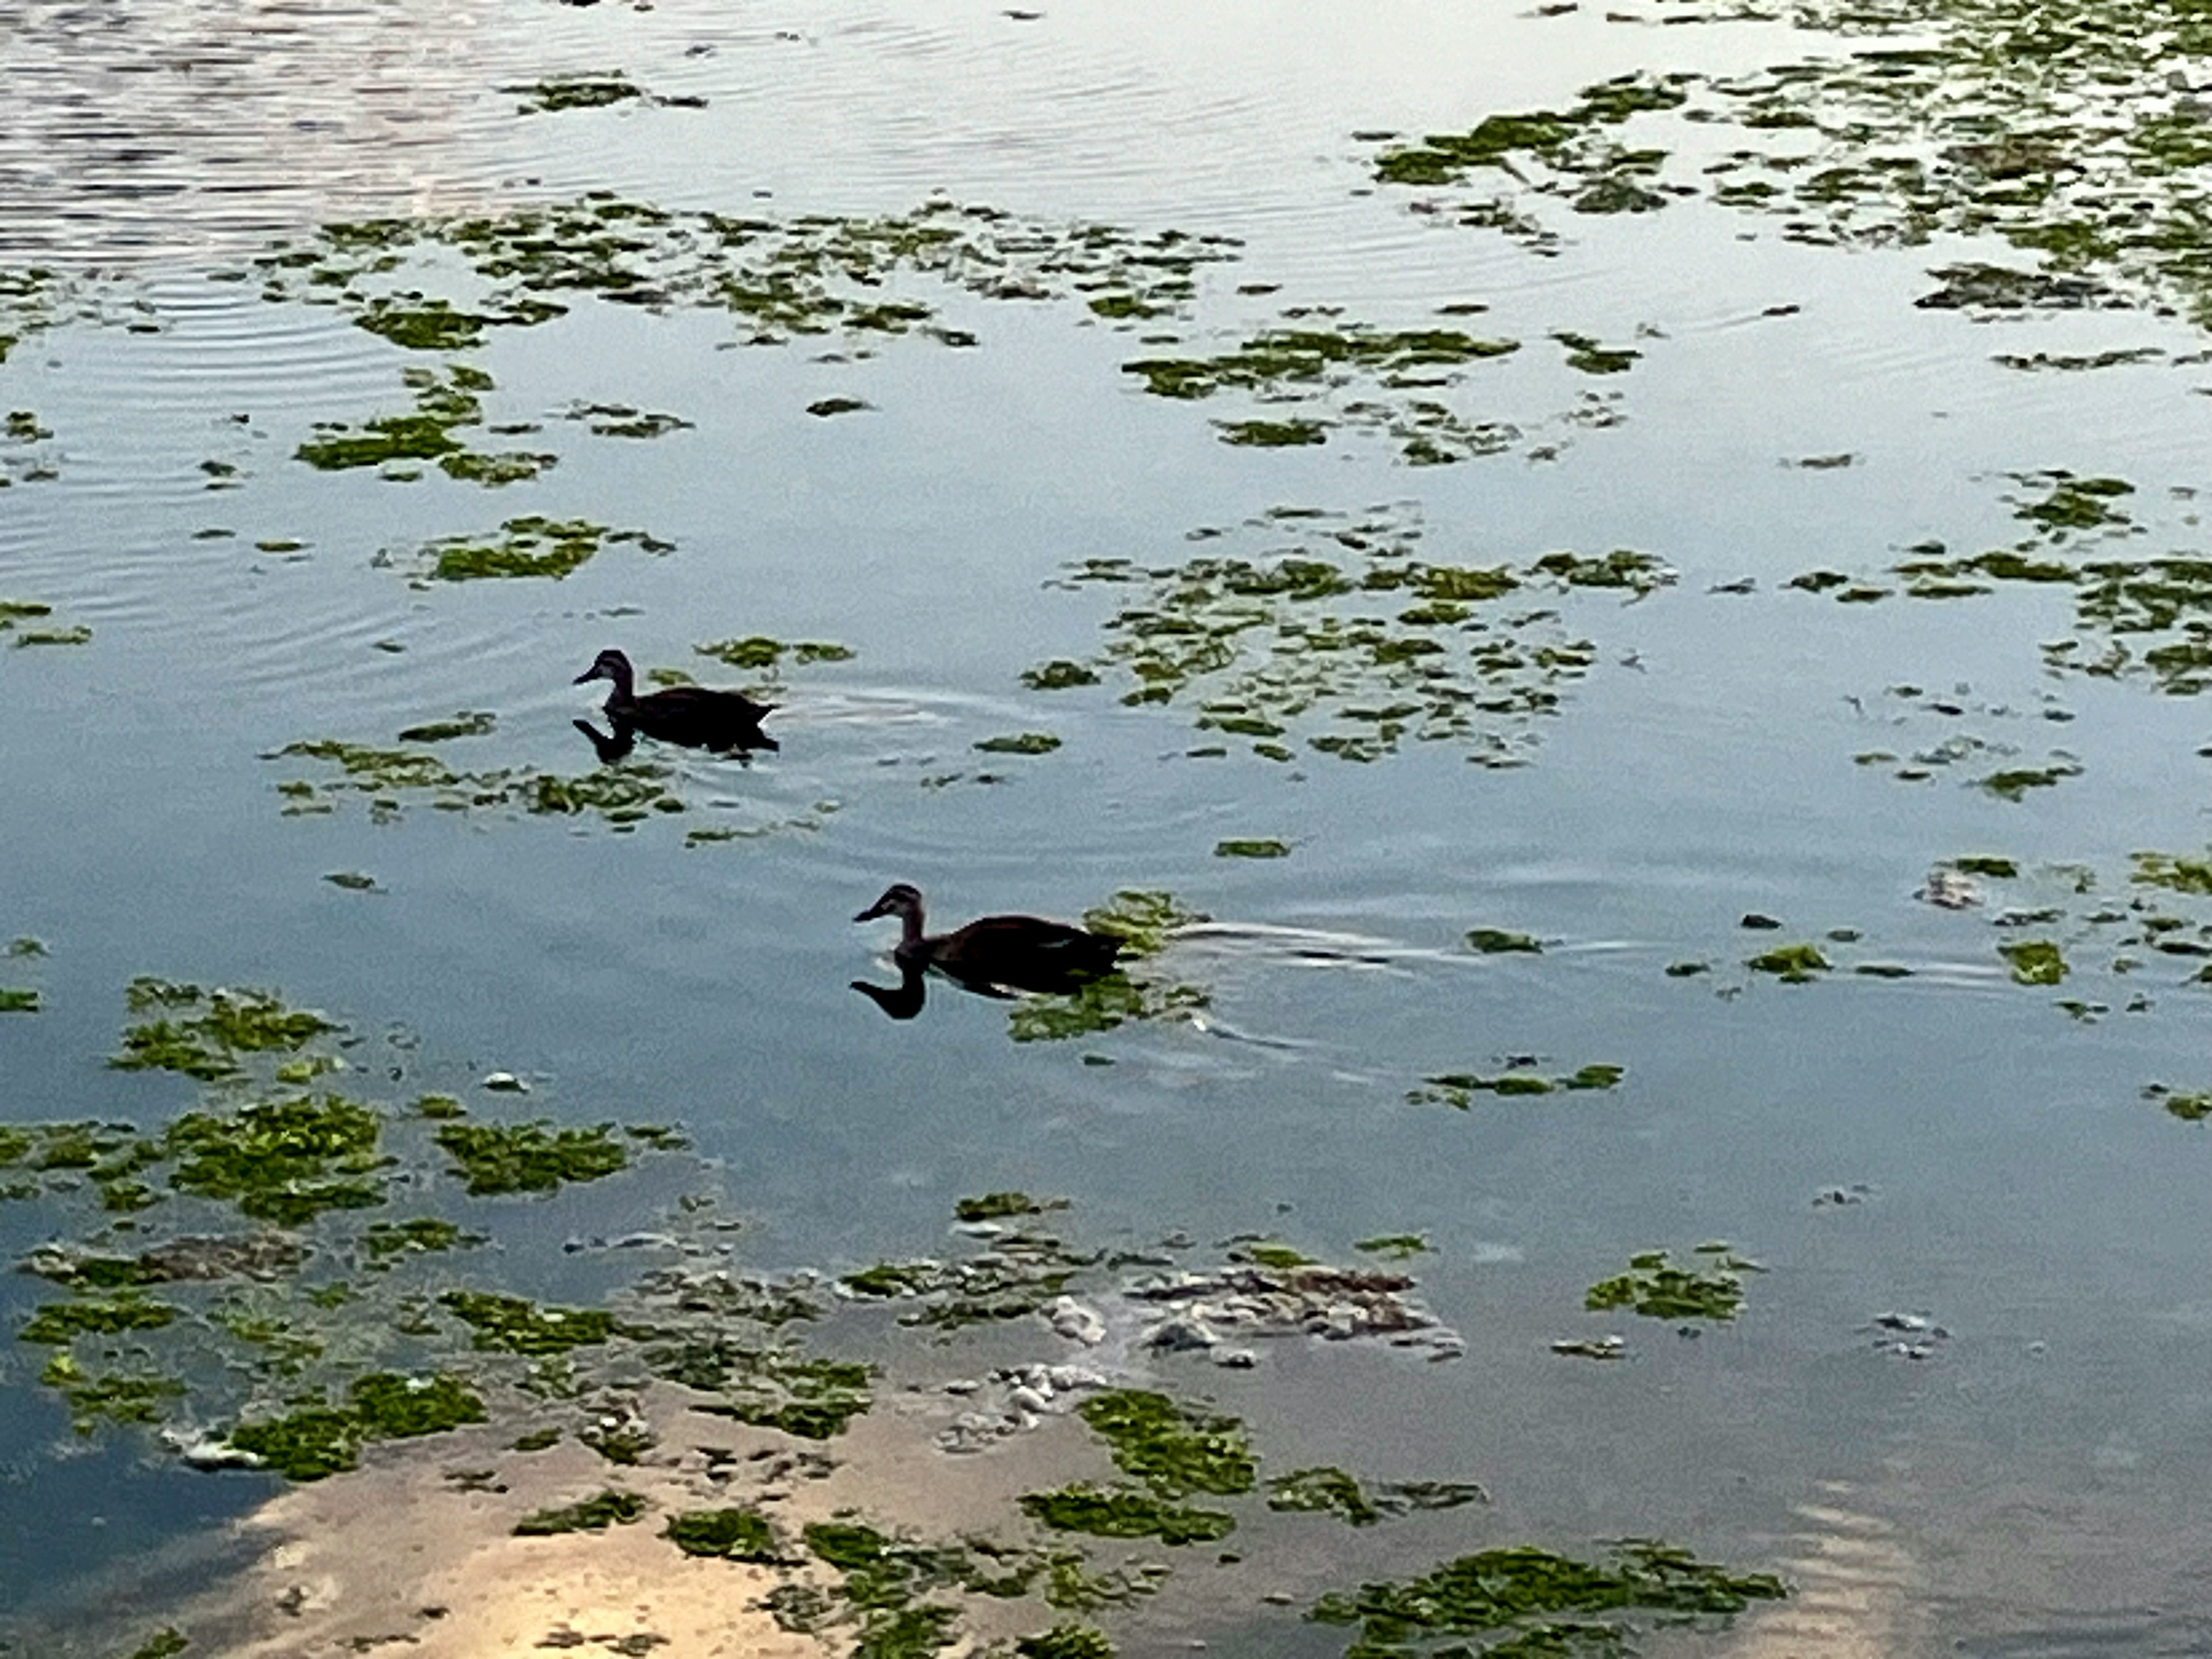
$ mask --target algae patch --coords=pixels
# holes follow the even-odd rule
[[[1743,1273],[1764,1271],[1758,1263],[1738,1255],[1724,1243],[1698,1245],[1686,1265],[1674,1262],[1665,1251],[1644,1252],[1632,1257],[1627,1271],[1593,1285],[1584,1297],[1585,1309],[1593,1312],[1626,1307],[1642,1316],[1671,1320],[1733,1321],[1740,1311],[1743,1302]]]

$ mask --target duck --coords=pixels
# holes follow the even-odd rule
[[[672,744],[724,752],[757,749],[778,750],[781,744],[760,729],[760,721],[778,705],[759,703],[738,692],[680,684],[641,696],[636,695],[635,671],[627,656],[617,649],[605,649],[574,683],[579,684],[602,678],[613,684],[603,709],[616,734],[609,742],[627,753],[631,733],[638,732]]]
[[[1125,941],[1120,937],[1029,915],[1004,915],[982,917],[950,933],[933,936],[925,933],[923,895],[914,885],[900,882],[888,888],[874,904],[854,917],[856,922],[896,915],[902,922],[902,934],[893,957],[904,975],[933,967],[969,988],[1003,993],[1010,988],[1064,994],[1084,981],[1111,971]]]

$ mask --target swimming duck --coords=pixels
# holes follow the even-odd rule
[[[635,695],[634,667],[622,651],[609,648],[599,653],[591,667],[575,678],[574,684],[604,678],[614,685],[605,703],[605,712],[626,753],[629,732],[639,732],[665,742],[719,751],[781,747],[775,740],[761,731],[760,722],[776,705],[757,703],[739,693],[689,685],[677,685],[641,696]]]
[[[894,915],[902,921],[902,936],[893,955],[903,971],[934,967],[972,988],[1007,988],[1056,994],[1070,991],[1085,978],[1110,971],[1124,941],[1118,937],[1027,915],[987,915],[946,934],[926,935],[922,894],[908,883],[890,886],[872,906],[854,916],[857,922]]]

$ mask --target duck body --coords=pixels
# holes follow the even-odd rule
[[[625,753],[630,735],[640,732],[664,742],[719,751],[780,748],[775,739],[761,731],[761,721],[776,705],[758,703],[739,693],[689,685],[674,686],[641,696],[635,692],[634,668],[622,651],[603,650],[575,684],[604,678],[613,684],[603,708]]]
[[[916,888],[903,883],[893,885],[855,921],[896,915],[902,922],[902,936],[893,955],[902,971],[914,975],[931,967],[973,988],[1018,989],[1061,994],[1084,981],[1110,971],[1125,941],[1117,937],[1025,914],[985,916],[950,933],[931,936],[924,931],[922,896]]]

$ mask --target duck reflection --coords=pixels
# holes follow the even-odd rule
[[[756,750],[779,750],[779,742],[761,730],[761,720],[777,705],[758,703],[739,693],[690,685],[673,686],[640,696],[635,690],[635,670],[623,653],[611,649],[603,651],[574,684],[605,678],[613,684],[603,708],[612,733],[602,733],[589,722],[579,719],[574,724],[590,739],[602,763],[611,764],[628,757],[639,733],[659,741],[721,753],[741,754]]]

